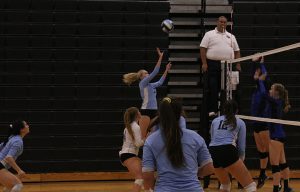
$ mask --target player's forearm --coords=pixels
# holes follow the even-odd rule
[[[143,172],[144,184],[144,186],[145,190],[154,189],[155,180],[154,173],[155,172]]]
[[[210,175],[214,173],[214,170],[213,163],[211,162],[202,167],[198,170],[198,175],[200,178]]]
[[[157,62],[155,67],[160,67],[163,57],[163,55],[161,56],[159,56],[159,58]]]
[[[167,77],[168,71],[167,69],[166,69],[163,74],[160,80],[161,81],[163,82],[166,77]]]
[[[5,158],[5,162],[9,164],[16,172],[19,172],[23,169],[20,168],[12,157],[9,156]]]

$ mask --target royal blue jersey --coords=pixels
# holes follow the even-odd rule
[[[280,119],[282,118],[284,105],[284,101],[281,99],[277,99],[270,97],[266,89],[263,81],[259,81],[260,87],[260,92],[263,94],[266,101],[266,106],[264,112],[265,116],[269,118]],[[280,138],[285,138],[286,136],[285,132],[284,131],[283,126],[282,124],[268,123],[270,134],[271,139]]]
[[[264,111],[266,106],[266,102],[264,92],[263,94],[260,90],[260,85],[258,79],[256,82],[256,88],[253,94],[252,93],[251,108],[251,114],[252,116],[261,117],[265,117]],[[264,64],[263,63],[259,63],[259,67],[261,70],[262,74],[267,74],[267,71]]]

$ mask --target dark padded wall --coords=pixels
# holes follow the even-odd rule
[[[156,45],[165,49],[168,45],[168,36],[161,31],[160,26],[161,21],[168,17],[169,3],[161,1],[94,1],[72,0],[0,0],[0,129],[1,139],[5,135],[7,127],[14,119],[21,118],[26,120],[30,123],[31,133],[25,140],[25,150],[19,161],[20,165],[28,172],[61,172],[94,171],[114,171],[123,169],[118,159],[118,152],[121,146],[123,129],[122,118],[124,110],[130,106],[140,106],[141,102],[137,83],[128,88],[122,84],[122,74],[143,68],[150,70],[154,67],[157,57],[155,50]],[[159,96],[166,95],[166,87],[158,89]]]

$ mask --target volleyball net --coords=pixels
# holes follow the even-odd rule
[[[247,56],[235,59],[227,60],[220,62],[222,63],[222,67],[221,88],[222,90],[226,91],[226,98],[227,100],[232,99],[232,93],[234,85],[233,85],[232,81],[234,74],[232,70],[232,66],[233,64],[242,62],[254,59],[261,57],[268,56],[281,53],[295,49],[300,48],[300,42],[289,45],[263,52],[257,53]],[[289,125],[294,126],[300,126],[300,121],[291,121],[278,119],[264,118],[251,116],[243,115],[238,115],[239,118],[246,120],[265,122],[281,124]]]
[[[225,61],[225,62],[233,64],[234,63],[236,63],[253,59],[259,57],[261,57],[275,54],[287,51],[298,48],[300,47],[300,42],[297,43],[282,47],[267,51],[259,53],[255,53],[255,54],[243,57],[236,59],[229,60]]]

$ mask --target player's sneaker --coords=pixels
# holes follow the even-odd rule
[[[290,188],[284,189],[284,192],[294,192],[294,190],[293,189],[289,187]]]
[[[265,183],[266,179],[267,181],[269,177],[265,175],[260,175],[258,179],[258,182],[257,187],[258,189],[263,187]]]

